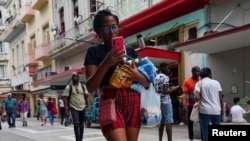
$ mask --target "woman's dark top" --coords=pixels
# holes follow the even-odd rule
[[[89,48],[88,49],[85,58],[84,65],[95,65],[99,66],[99,65],[105,58],[107,54],[111,49],[111,48],[112,47],[101,44],[97,44],[99,45],[94,45]],[[109,84],[109,80],[111,77],[114,71],[116,65],[114,65],[110,67],[104,77],[101,83],[100,88]],[[134,58],[134,59],[138,57],[138,56],[134,48],[130,47],[126,47],[126,52],[129,57]],[[129,58],[128,60],[130,60]]]

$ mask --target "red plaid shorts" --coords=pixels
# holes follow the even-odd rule
[[[122,128],[130,127],[135,128],[140,128],[140,94],[135,91],[131,89],[103,89],[101,93],[101,97],[100,100],[104,100],[109,98],[113,98],[115,99],[116,113],[116,121],[111,124],[105,126],[101,126],[102,133],[105,135],[109,132],[115,129]],[[98,116],[103,116],[101,115],[100,115]]]

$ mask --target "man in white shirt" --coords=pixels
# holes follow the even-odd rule
[[[240,100],[240,99],[239,97],[235,97],[234,96],[233,101],[235,105],[231,107],[230,113],[232,118],[232,122],[240,123],[244,123],[248,121],[245,119],[247,115],[246,111],[240,106],[237,104]]]
[[[60,112],[61,122],[59,123],[63,124],[65,114],[65,110],[64,103],[62,97],[59,99],[59,104]]]

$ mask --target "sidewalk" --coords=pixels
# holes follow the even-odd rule
[[[74,141],[74,135],[73,126],[65,127],[59,123],[59,118],[55,119],[55,121],[54,126],[50,126],[49,121],[45,126],[41,126],[41,122],[36,120],[36,118],[28,118],[28,127],[22,127],[22,124],[19,117],[16,120],[16,128],[8,128],[7,122],[2,123],[3,130],[0,131],[0,140],[14,141],[18,140],[19,141]],[[94,125],[89,128],[85,128],[84,131],[84,141],[105,141],[98,124],[92,124]],[[157,141],[158,139],[158,128],[156,127],[141,127],[141,128],[138,141]],[[186,141],[188,136],[187,129],[187,125],[178,125],[174,124],[173,127],[173,141]],[[164,132],[163,141],[167,141],[167,136],[165,132],[164,130]],[[194,141],[201,141],[196,139],[195,139]]]

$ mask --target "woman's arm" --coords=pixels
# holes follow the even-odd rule
[[[86,80],[87,78],[86,85],[86,86],[89,92],[91,93],[95,91],[100,85],[106,73],[111,66],[114,65],[120,61],[121,61],[124,55],[124,53],[121,49],[120,51],[115,48],[112,48],[110,52],[106,55],[105,59],[101,62],[99,66],[93,65],[87,65],[85,66],[86,70],[85,69],[86,75]]]

